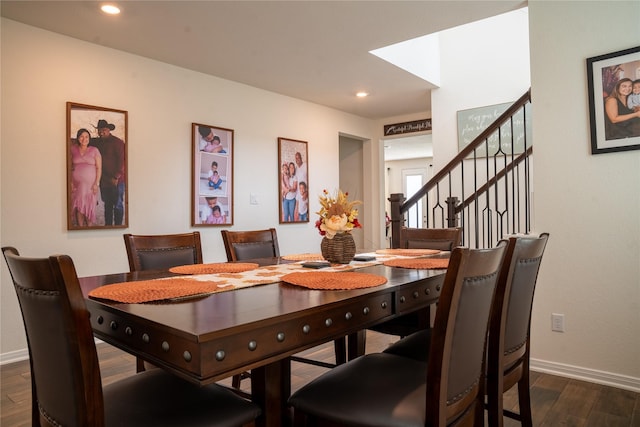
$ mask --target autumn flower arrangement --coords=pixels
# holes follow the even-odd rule
[[[315,224],[319,231],[320,235],[324,236],[328,239],[333,239],[337,233],[348,233],[355,228],[362,228],[357,218],[358,210],[354,207],[362,203],[359,201],[348,201],[348,192],[337,191],[337,194],[332,195],[325,189],[319,199],[321,208],[317,213],[320,217]]]

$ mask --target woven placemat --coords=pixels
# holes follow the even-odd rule
[[[281,279],[284,282],[311,289],[326,290],[346,290],[379,286],[388,282],[385,277],[366,273],[348,272],[309,272],[303,273],[295,272],[284,275]]]
[[[288,255],[282,256],[282,260],[283,259],[291,261],[307,261],[322,260],[324,259],[321,253],[306,253],[304,254],[298,254]]]
[[[395,259],[386,261],[383,263],[385,266],[406,268],[413,269],[447,269],[449,261],[449,259],[445,258],[418,258],[416,259]]]
[[[139,303],[168,300],[172,299],[204,295],[216,292],[218,289],[218,285],[224,284],[224,281],[217,282],[205,281],[200,281],[189,278],[170,278],[172,279],[150,280],[119,283],[102,286],[90,291],[89,296],[93,298],[106,299],[118,302],[127,303]]]
[[[227,273],[238,273],[253,270],[259,267],[259,264],[255,263],[213,263],[211,264],[198,264],[177,266],[169,269],[170,272],[180,274],[204,274]]]
[[[406,249],[399,248],[395,249],[384,249],[376,250],[376,253],[381,254],[389,255],[408,256],[419,256],[432,255],[437,254],[441,252],[441,250],[429,249]]]

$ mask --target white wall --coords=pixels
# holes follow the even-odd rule
[[[189,145],[190,122],[203,122],[236,129],[236,229],[277,224],[277,136],[309,140],[311,195],[339,183],[327,170],[335,170],[338,154],[338,132],[363,139],[365,202],[372,206],[363,213],[364,223],[384,211],[384,164],[382,160],[382,124],[400,122],[394,118],[374,123],[322,107],[48,33],[2,19],[1,241],[36,257],[54,252],[68,252],[77,262],[80,276],[127,270],[121,235],[124,230],[69,232],[65,231],[64,103],[69,100],[130,111],[130,232],[175,232],[189,229],[190,157]],[[552,233],[539,278],[532,325],[533,363],[539,369],[640,390],[640,213],[640,151],[590,156],[585,58],[638,45],[640,8],[639,2],[548,2],[529,0],[529,35],[525,16],[507,32],[496,32],[497,26],[457,38],[441,37],[443,87],[433,93],[433,135],[436,160],[442,164],[457,152],[456,111],[514,100],[529,88],[529,66],[534,103],[535,174],[535,229]],[[17,305],[5,266],[2,262],[1,353],[25,348]],[[311,224],[277,226],[283,251],[316,251],[320,240]],[[218,228],[202,228],[206,262],[225,259]],[[567,332],[550,333],[550,313],[565,313]],[[385,228],[381,225],[363,230],[382,243]],[[262,204],[252,207],[248,202],[249,191],[257,191]],[[500,47],[498,55],[489,50],[493,42]],[[531,59],[524,53],[530,36]]]
[[[313,104],[51,33],[2,18],[2,30],[1,229],[1,244],[15,246],[27,256],[46,256],[52,253],[67,253],[73,258],[80,276],[126,271],[128,267],[122,236],[124,232],[143,234],[183,232],[190,230],[191,122],[199,122],[235,130],[234,185],[235,204],[233,230],[277,227],[281,253],[319,252],[320,240],[312,216],[309,223],[278,225],[278,178],[277,137],[284,137],[309,141],[310,212],[318,211],[317,195],[325,188],[339,188],[338,173],[327,173],[337,168],[339,133],[371,140],[374,122]],[[128,229],[66,231],[66,101],[124,110],[129,114],[128,148],[130,216]],[[1,354],[26,348],[17,302],[6,267],[2,261],[1,292]],[[226,260],[219,227],[197,227],[202,236],[205,263]],[[249,193],[258,195],[259,205],[249,205]]]
[[[448,31],[441,35],[442,69],[442,87],[432,92],[434,158],[437,170],[457,152],[456,111],[516,100],[529,88],[529,60],[533,104],[534,172],[534,230],[552,233],[542,265],[534,305],[532,325],[532,366],[539,370],[640,390],[640,217],[640,151],[592,156],[590,149],[585,58],[638,45],[640,38],[640,2],[621,2],[529,1],[529,23],[525,11],[516,12],[514,21],[494,20]],[[551,313],[565,313],[566,333],[551,332]],[[530,39],[530,61],[527,48]]]
[[[544,368],[549,361],[552,369],[579,367],[589,376],[602,376],[603,381],[613,380],[640,388],[640,151],[591,155],[586,70],[586,58],[640,45],[640,2],[570,1],[553,2],[529,1],[534,148],[536,169],[535,194],[536,228],[552,233],[543,264],[535,304],[532,328],[533,358]],[[566,333],[550,332],[550,313],[563,313],[566,317]]]

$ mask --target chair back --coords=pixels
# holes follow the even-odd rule
[[[489,317],[495,289],[506,247],[506,241],[501,241],[494,249],[472,249],[458,247],[453,250],[442,288],[432,332],[427,371],[427,425],[442,426],[452,424],[452,420],[463,421],[462,425],[482,425],[484,393],[484,363]]]
[[[263,258],[279,257],[280,253],[276,230],[273,228],[268,229],[248,231],[235,231],[223,230],[221,231],[228,261],[241,261],[250,259]]]
[[[497,284],[495,301],[492,310],[489,334],[489,342],[487,372],[489,392],[498,396],[518,381],[522,373],[521,365],[529,360],[530,327],[533,298],[539,270],[548,239],[549,233],[543,233],[538,236],[522,237],[510,237],[508,245],[504,265]],[[502,384],[504,375],[506,383]]]
[[[400,248],[409,249],[434,249],[446,251],[450,251],[461,244],[461,236],[462,238],[461,228],[412,228],[402,227],[400,233]]]
[[[200,233],[198,232],[191,233],[160,235],[140,235],[124,234],[124,240],[127,253],[130,271],[135,271],[165,269],[181,265],[200,264],[203,262]]]
[[[37,427],[44,426],[104,426],[103,398],[97,353],[89,318],[73,262],[68,256],[60,255],[40,259],[21,257],[14,247],[3,247],[2,250],[12,278],[22,314],[29,350],[32,386],[32,425]]]

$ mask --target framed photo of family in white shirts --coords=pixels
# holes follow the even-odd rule
[[[278,137],[278,144],[279,193],[279,219],[280,223],[296,223],[309,221],[309,197],[308,162],[308,155],[307,142],[293,139]]]
[[[233,150],[234,130],[198,123],[192,123],[192,203],[192,226],[226,226],[233,225]]]

